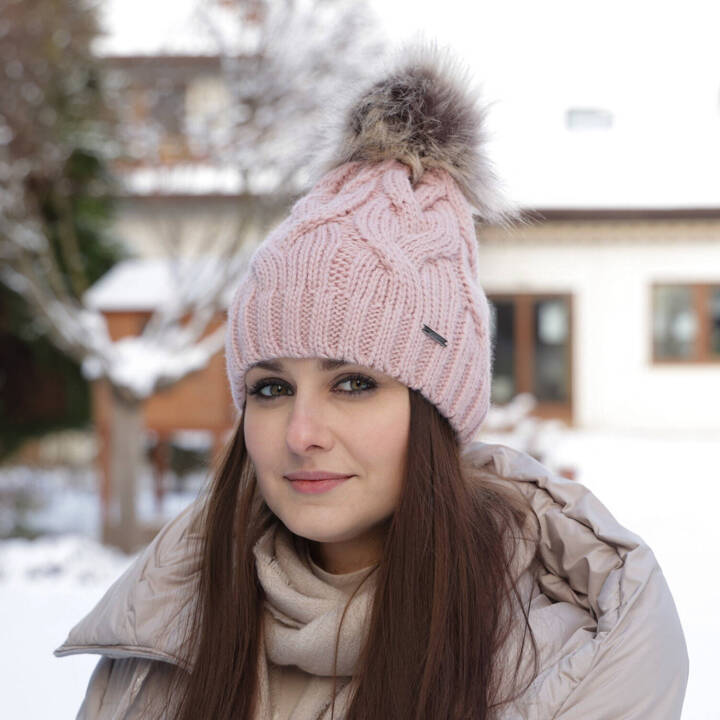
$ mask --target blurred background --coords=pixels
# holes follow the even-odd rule
[[[97,657],[53,658],[52,651],[166,521],[197,497],[235,420],[222,355],[224,311],[252,251],[308,184],[308,162],[322,138],[321,129],[361,80],[392,61],[404,41],[421,38],[450,47],[469,67],[488,110],[488,152],[507,197],[523,210],[525,221],[508,228],[479,223],[480,281],[493,307],[495,354],[491,410],[476,439],[520,447],[559,473],[589,486],[621,522],[650,543],[668,579],[685,631],[692,664],[683,720],[718,720],[712,672],[717,667],[720,537],[713,515],[720,499],[720,49],[716,38],[720,11],[716,2],[490,0],[478,3],[363,0],[22,0],[0,3],[0,603],[6,651],[0,658],[4,717],[74,717]]]

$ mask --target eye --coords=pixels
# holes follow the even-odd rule
[[[348,391],[344,390],[340,392],[356,395],[369,391],[376,388],[376,384],[372,379],[362,375],[354,375],[345,378],[338,383],[338,385],[348,383],[350,383],[352,389],[354,383],[358,383],[368,385],[370,385],[364,389],[358,389],[357,387]]]
[[[252,387],[248,389],[248,395],[256,396],[260,399],[265,400],[271,399],[279,395],[273,394],[273,389],[286,387],[286,385],[283,381],[274,379],[268,380],[263,379],[254,384]],[[267,394],[260,392],[266,388],[270,388],[270,393]]]
[[[272,379],[263,379],[254,384],[248,391],[248,395],[252,395],[263,401],[270,400],[282,396],[282,390],[289,388],[288,384],[283,380],[271,378]],[[335,387],[345,384],[349,384],[350,390],[337,390],[337,392],[350,398],[353,398],[372,391],[377,388],[377,383],[372,379],[366,376],[357,374],[348,376],[337,382]],[[268,393],[263,392],[266,388],[270,389]],[[278,390],[278,393],[274,393],[273,390]],[[358,385],[363,385],[366,387],[358,387]]]

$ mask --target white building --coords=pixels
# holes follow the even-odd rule
[[[493,401],[499,404],[521,390],[533,393],[538,399],[537,415],[563,418],[574,425],[590,428],[720,430],[720,210],[642,210],[632,211],[546,211],[547,220],[508,232],[489,227],[480,233],[481,283],[496,309],[497,333]]]
[[[491,155],[511,197],[526,213],[530,221],[510,229],[480,228],[481,282],[496,311],[496,345],[493,402],[499,406],[521,391],[537,396],[536,415],[561,418],[576,426],[613,429],[719,430],[720,426],[720,115],[717,74],[691,64],[663,78],[648,78],[645,94],[620,86],[623,64],[616,61],[610,83],[597,66],[593,75],[606,83],[591,82],[576,66],[565,86],[556,72],[542,92],[537,86],[545,56],[527,47],[535,65],[524,81],[518,73],[495,79],[494,92],[506,98],[489,115],[495,130]],[[170,129],[162,146],[167,162],[157,167],[138,166],[127,173],[128,191],[116,224],[117,233],[140,255],[163,255],[182,230],[191,246],[202,247],[215,227],[232,234],[243,187],[231,169],[184,164],[184,147],[178,128],[212,120],[212,109],[222,108],[226,97],[217,82],[217,61],[204,54],[200,34],[188,33],[188,23],[168,24],[166,36],[135,34],[123,28],[120,16],[101,50],[116,65],[151,80],[153,71],[174,75],[176,92],[154,107],[155,116]],[[148,88],[137,87],[134,97],[137,117],[142,120]],[[557,53],[548,58],[550,72],[557,71],[565,60]]]
[[[481,280],[488,296],[497,303],[499,325],[493,401],[500,402],[518,391],[532,392],[539,399],[538,415],[563,418],[585,428],[709,431],[720,429],[720,133],[719,76],[696,62],[703,53],[687,53],[688,65],[679,64],[661,88],[656,78],[648,78],[646,97],[622,87],[620,77],[603,77],[604,83],[580,82],[581,71],[574,69],[575,82],[553,86],[541,103],[536,92],[524,93],[522,83],[508,84],[507,100],[493,118],[496,130],[493,156],[509,196],[528,212],[529,222],[509,231],[488,227],[480,231]]]

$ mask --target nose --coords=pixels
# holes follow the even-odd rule
[[[288,421],[286,431],[286,440],[288,448],[294,453],[300,455],[320,449],[329,449],[332,444],[332,436],[322,408],[319,403],[314,403],[310,398],[300,399],[296,396]]]

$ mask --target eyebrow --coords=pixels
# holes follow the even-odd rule
[[[267,361],[260,361],[251,365],[248,369],[248,371],[255,367],[278,372],[282,371],[282,363],[277,361],[269,360]],[[343,360],[339,360],[323,358],[320,363],[320,368],[324,371],[332,371],[342,366],[351,364]]]

